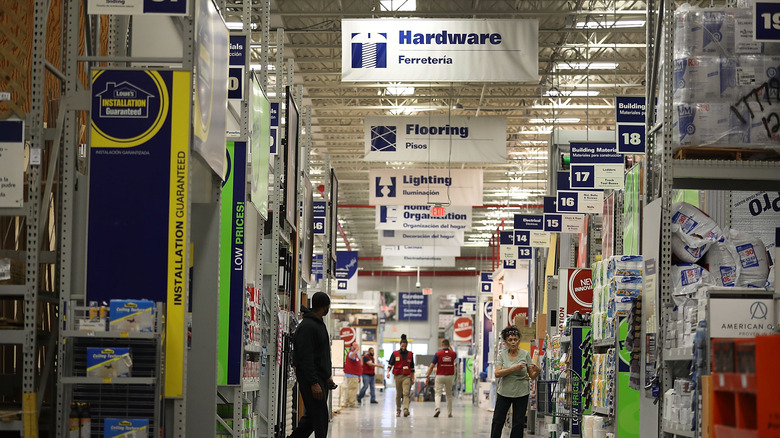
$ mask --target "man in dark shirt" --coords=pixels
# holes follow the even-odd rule
[[[337,388],[332,379],[332,369],[330,345],[330,339],[325,325],[322,319],[329,311],[330,305],[330,297],[323,292],[317,292],[312,296],[310,309],[304,309],[304,315],[295,332],[293,361],[300,393],[306,411],[289,438],[308,438],[313,431],[316,438],[326,438],[328,429],[328,420],[329,416],[326,391]]]
[[[402,334],[400,342],[400,350],[393,352],[388,362],[387,380],[392,372],[395,381],[396,391],[396,417],[400,417],[402,404],[403,402],[403,409],[404,417],[408,417],[410,414],[409,408],[412,385],[414,381],[414,364],[413,353],[407,350],[408,340],[405,334]]]

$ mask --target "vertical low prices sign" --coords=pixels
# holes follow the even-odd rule
[[[92,75],[90,150],[91,169],[89,192],[90,206],[88,220],[87,295],[90,301],[109,301],[113,299],[148,299],[166,303],[165,397],[177,398],[183,395],[184,350],[186,343],[185,304],[188,287],[189,207],[188,191],[189,181],[192,80],[190,72],[166,70],[93,70]],[[117,282],[116,274],[118,268],[126,272],[143,272],[143,275],[130,275]]]
[[[584,314],[592,311],[593,290],[592,288],[591,269],[575,269],[565,268],[559,270],[559,307],[558,324],[559,332],[562,334],[566,316],[577,311]]]
[[[616,96],[616,120],[617,142],[617,152],[621,154],[644,154],[646,142],[645,137],[646,99],[644,96]]]
[[[336,270],[336,293],[341,294],[356,294],[358,290],[357,282],[358,278],[357,272],[358,270],[358,251],[337,251]]]
[[[399,321],[428,321],[428,296],[420,293],[406,292],[399,292]]]

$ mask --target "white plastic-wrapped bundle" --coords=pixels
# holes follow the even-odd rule
[[[677,304],[682,304],[684,298],[677,298],[686,296],[696,292],[700,285],[714,285],[717,283],[708,270],[696,264],[680,264],[672,266],[673,295]]]
[[[732,287],[736,286],[739,273],[738,267],[736,263],[736,256],[733,246],[724,241],[715,243],[707,252],[704,258],[704,265],[711,274],[717,286]]]
[[[675,54],[697,54],[702,52],[703,32],[702,9],[694,8],[687,4],[682,4],[675,12],[675,37],[674,46]]]
[[[684,202],[673,203],[672,224],[672,251],[674,256],[683,262],[692,263],[696,262],[706,253],[709,246],[723,238],[723,233],[720,228],[708,215],[692,205]]]
[[[744,8],[735,10],[735,55],[748,54],[757,54],[762,52],[762,43],[754,41],[754,21],[751,7],[750,9]]]
[[[765,246],[760,239],[747,233],[732,229],[729,233],[729,239],[735,248],[739,263],[739,272],[736,286],[743,287],[765,288],[769,272],[769,263]]]
[[[674,59],[674,72],[673,95],[674,102],[679,104],[717,101],[720,97],[721,80],[720,78],[721,66],[720,58],[713,56],[690,56]]]
[[[775,289],[775,266],[772,266],[769,271],[765,288],[766,289],[770,291],[774,291]]]
[[[607,262],[607,277],[610,281],[613,277],[622,276],[641,276],[643,272],[643,259],[641,255],[617,255],[609,258]]]
[[[733,55],[735,36],[735,15],[733,9],[704,9],[701,14],[702,24],[702,52],[706,54],[711,54],[726,57]]]
[[[581,433],[582,438],[593,438],[593,431],[594,417],[596,416],[590,415],[584,415],[582,419],[582,435]]]
[[[728,144],[732,141],[731,137],[735,135],[741,135],[741,122],[728,103],[719,103],[702,103],[677,105],[673,114],[673,132],[675,144],[681,146],[696,146],[712,144]]]

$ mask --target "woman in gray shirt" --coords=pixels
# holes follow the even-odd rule
[[[529,395],[529,386],[530,380],[528,374],[529,367],[536,367],[532,363],[529,352],[519,349],[520,333],[516,327],[511,326],[502,330],[501,337],[506,347],[499,352],[495,365],[495,376],[498,380],[497,391],[497,398],[492,423],[490,438],[500,438],[508,411],[511,405],[513,410],[512,417],[512,426],[510,438],[523,438],[527,407]]]

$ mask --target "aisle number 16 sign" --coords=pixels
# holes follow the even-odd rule
[[[601,214],[603,207],[603,192],[599,191],[557,191],[557,211],[563,213],[588,213]]]

